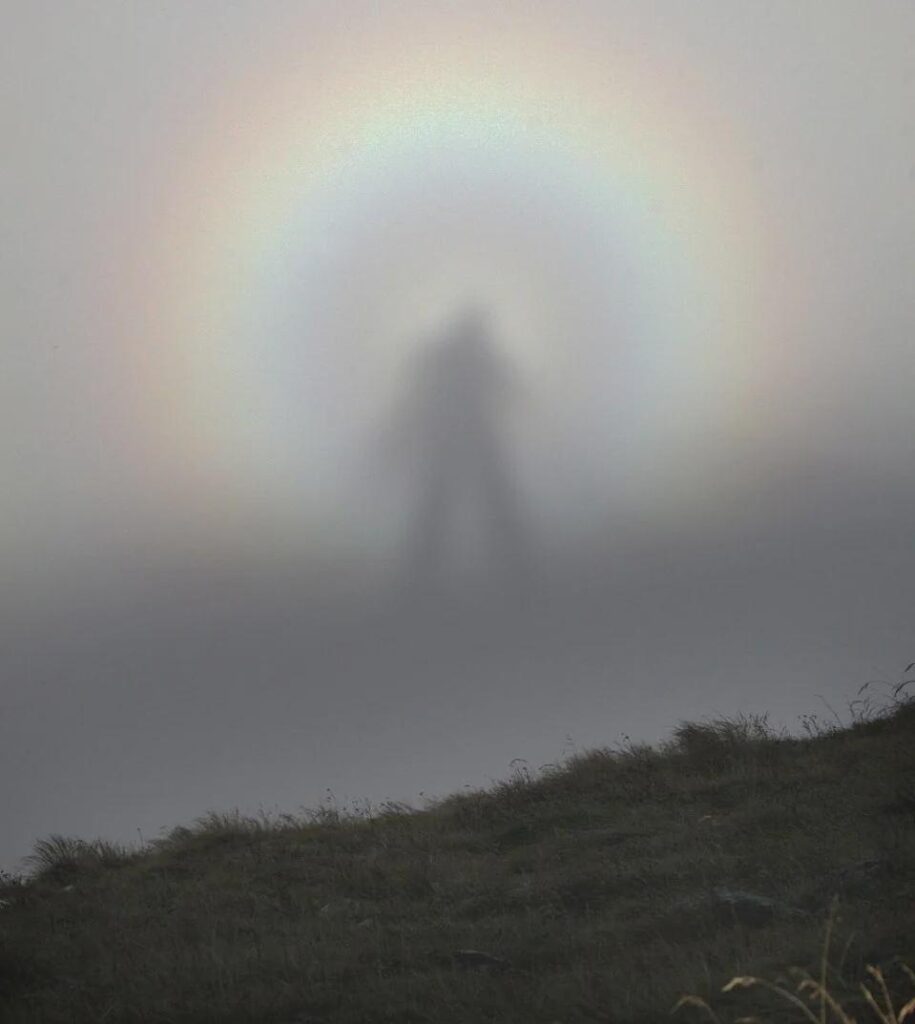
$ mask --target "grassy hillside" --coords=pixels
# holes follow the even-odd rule
[[[768,1021],[828,1019],[759,985],[720,992],[734,974],[779,978],[793,964],[820,976],[825,924],[838,897],[825,982],[858,1021],[878,1020],[858,985],[867,979],[880,1004],[879,980],[866,974],[867,964],[881,966],[897,1009],[915,992],[898,959],[915,965],[915,705],[897,696],[888,710],[839,728],[809,720],[804,738],[777,736],[759,718],[682,725],[664,746],[595,751],[532,774],[523,768],[489,791],[453,796],[422,812],[389,806],[357,817],[332,811],[268,822],[213,814],[138,851],[54,837],[38,844],[28,879],[5,878],[0,886],[0,1019],[7,1022],[299,1022],[430,1022],[642,1022],[668,1020],[677,998],[689,993],[706,1000],[723,1022],[754,1015]],[[708,1019],[709,1009],[687,1004],[676,1019]]]

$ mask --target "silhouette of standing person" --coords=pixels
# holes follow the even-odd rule
[[[459,510],[471,511],[484,546],[487,577],[518,581],[524,572],[527,559],[523,525],[511,473],[506,459],[503,424],[506,408],[514,394],[514,379],[492,343],[485,316],[480,309],[468,308],[417,357],[400,424],[410,436],[414,456],[412,489],[415,505],[407,555],[408,583],[413,586],[437,586],[447,581],[454,567]]]

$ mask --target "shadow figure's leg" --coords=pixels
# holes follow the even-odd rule
[[[415,512],[406,543],[405,564],[405,584],[409,590],[427,590],[443,586],[447,569],[447,551],[448,507],[451,489],[447,474],[441,468],[435,467],[424,474],[420,484]]]
[[[497,445],[491,445],[480,453],[478,480],[480,513],[483,517],[488,547],[488,558],[494,572],[507,582],[523,585],[531,581],[533,570],[532,552],[529,533],[521,508],[521,504],[513,475]]]

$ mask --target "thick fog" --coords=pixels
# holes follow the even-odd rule
[[[518,757],[536,766],[624,736],[657,741],[682,719],[755,711],[795,729],[801,713],[842,714],[862,682],[892,680],[915,658],[915,405],[911,396],[915,358],[915,10],[909,2],[751,3],[217,3],[11,3],[4,6],[0,278],[2,469],[0,672],[0,866],[11,867],[49,832],[135,841],[214,809],[294,809],[326,800],[415,802],[504,776]]]

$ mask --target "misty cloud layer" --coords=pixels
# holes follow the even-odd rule
[[[325,797],[416,800],[502,775],[516,756],[543,764],[569,749],[632,737],[657,739],[681,718],[759,709],[789,724],[824,698],[840,707],[870,677],[892,678],[914,656],[915,407],[912,400],[915,238],[915,10],[907,3],[645,5],[641,3],[278,3],[12,4],[4,43],[2,214],[6,244],[0,265],[2,467],[0,689],[1,866],[13,864],[38,836],[56,832],[134,839],[213,808],[311,805]]]

